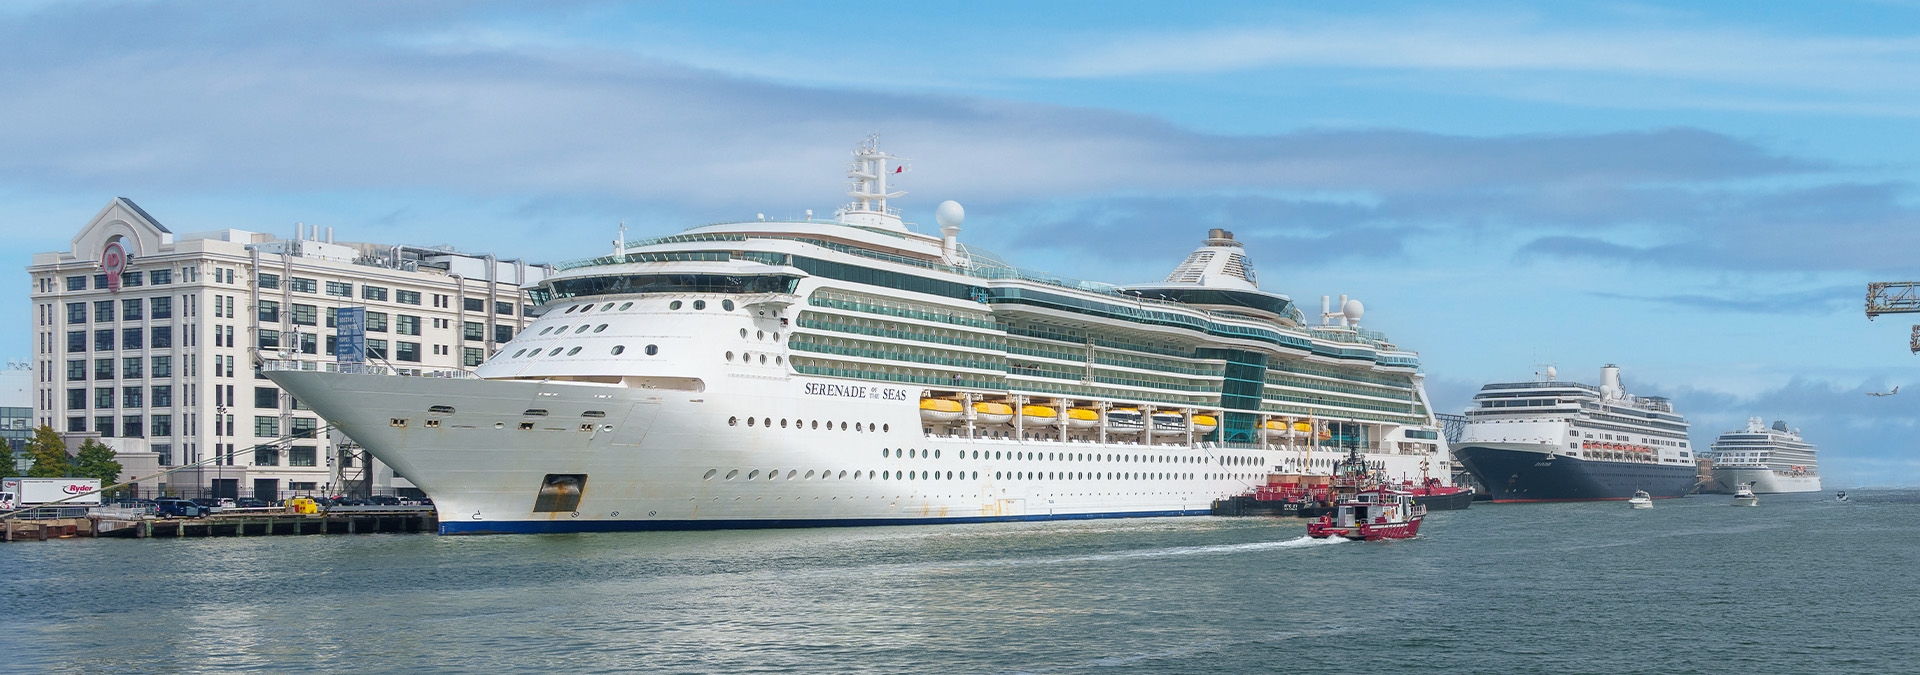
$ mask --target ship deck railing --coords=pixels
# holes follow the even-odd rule
[[[290,372],[295,371],[314,372],[451,379],[479,379],[473,372],[458,369],[412,368],[370,363],[350,363],[323,361],[283,359],[265,360],[259,369],[263,372]]]

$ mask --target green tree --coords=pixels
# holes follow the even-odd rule
[[[0,473],[9,476],[13,476],[17,472],[14,466],[15,458],[10,442],[0,441]]]
[[[30,477],[62,477],[69,476],[72,469],[70,456],[67,454],[65,442],[51,426],[43,425],[36,429],[33,438],[27,443],[27,452],[36,462],[26,475]]]
[[[94,439],[87,439],[82,443],[77,456],[77,469],[73,474],[78,477],[93,478],[100,480],[103,486],[113,484],[124,468],[116,459],[116,451]]]

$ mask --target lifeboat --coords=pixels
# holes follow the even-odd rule
[[[923,398],[920,402],[920,416],[924,421],[951,422],[961,418],[963,409],[962,404],[958,401],[949,399],[931,398]]]
[[[976,423],[992,425],[1005,424],[1011,421],[1013,413],[1012,406],[1003,403],[989,402],[975,402],[973,406]]]
[[[1192,417],[1192,422],[1195,432],[1204,434],[1213,432],[1217,428],[1218,424],[1216,417],[1208,415],[1196,415]]]
[[[1023,420],[1023,426],[1057,426],[1059,422],[1057,410],[1053,407],[1037,405],[1024,405],[1021,409],[1021,416]]]
[[[1134,408],[1115,408],[1109,410],[1107,414],[1107,425],[1106,430],[1110,432],[1129,433],[1138,433],[1142,427],[1141,414],[1139,410]]]
[[[1178,413],[1164,412],[1157,412],[1153,414],[1154,424],[1154,433],[1158,435],[1178,435],[1186,433],[1186,425],[1184,416]]]
[[[1093,428],[1099,425],[1099,411],[1087,408],[1072,408],[1067,411],[1067,422],[1070,428],[1083,429]]]
[[[1279,420],[1269,420],[1265,425],[1265,432],[1268,437],[1285,437],[1291,432],[1286,422]]]

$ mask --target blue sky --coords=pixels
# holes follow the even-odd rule
[[[921,223],[944,198],[967,205],[966,239],[1033,268],[1116,282],[1158,279],[1212,226],[1235,230],[1255,257],[1264,287],[1312,304],[1321,294],[1350,294],[1368,304],[1367,323],[1422,354],[1437,404],[1456,412],[1481,382],[1523,378],[1550,361],[1568,378],[1595,381],[1601,363],[1622,364],[1629,390],[1673,396],[1702,444],[1752,415],[1789,421],[1826,449],[1823,465],[1833,485],[1920,483],[1915,397],[1866,398],[1865,391],[1914,382],[1903,317],[1866,321],[1860,308],[1866,281],[1917,278],[1920,90],[1920,3],[1888,2],[1632,4],[974,3],[935,8],[918,3],[300,3],[17,2],[0,6],[0,234],[16,270],[36,251],[56,250],[112,196],[130,197],[178,232],[233,227],[291,234],[296,222],[332,227],[342,239],[437,244],[547,261],[599,254],[623,219],[639,237],[725,219],[831,211],[841,200],[844,153],[869,132],[913,163],[897,205]],[[29,355],[28,331],[0,335],[0,353]],[[16,317],[30,316],[24,294],[0,300]]]

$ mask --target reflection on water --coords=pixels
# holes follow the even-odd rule
[[[1840,504],[1827,495],[1765,495],[1760,509],[1727,508],[1725,495],[1662,501],[1648,512],[1613,503],[1475,506],[1471,511],[1434,513],[1415,541],[1365,543],[1310,540],[1299,520],[1190,518],[836,529],[473,537],[418,535],[309,536],[136,541],[88,540],[0,546],[2,671],[90,673],[248,669],[271,672],[778,671],[849,672],[1421,672],[1848,672],[1902,669],[1917,640],[1906,632],[1920,493],[1851,491],[1855,501]]]

